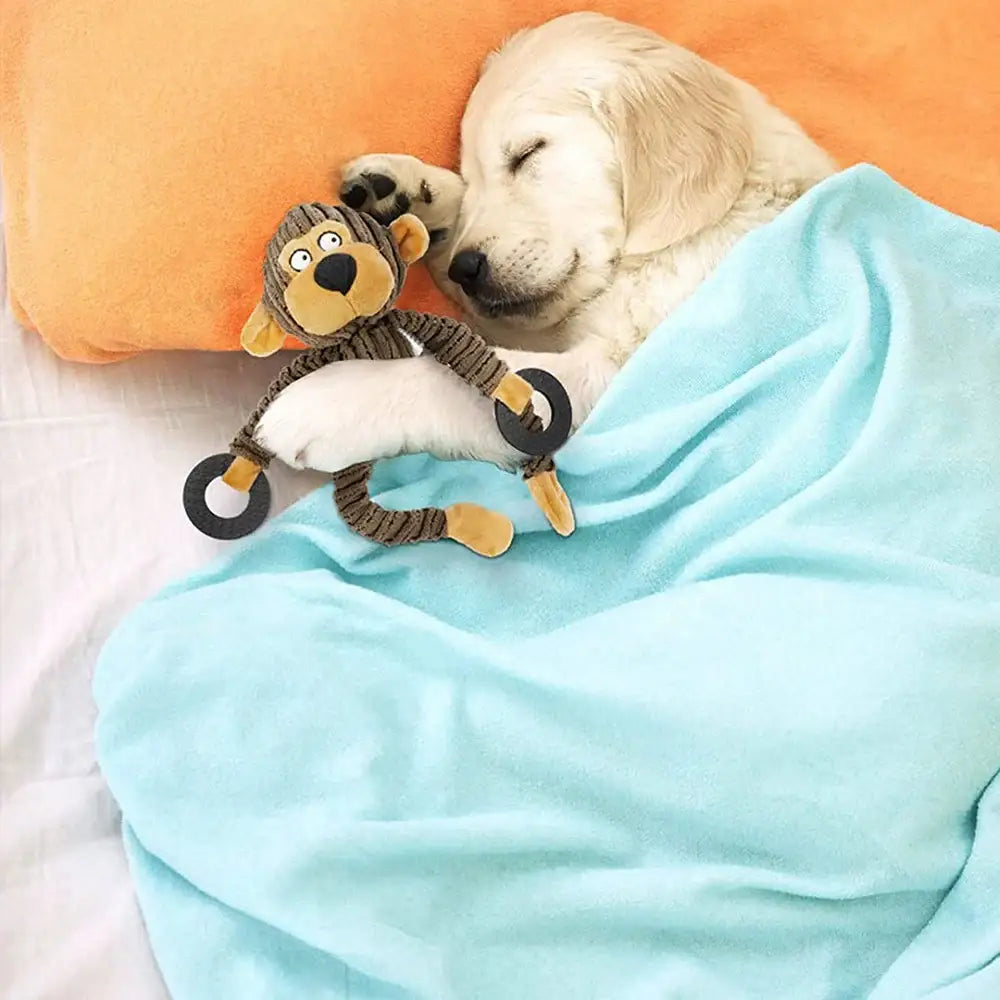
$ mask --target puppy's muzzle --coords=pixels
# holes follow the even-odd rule
[[[351,289],[356,279],[358,271],[357,264],[354,258],[350,255],[342,253],[335,253],[322,258],[316,265],[314,269],[314,280],[320,287],[329,291],[345,294]]]

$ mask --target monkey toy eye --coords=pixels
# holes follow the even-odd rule
[[[342,245],[342,239],[337,233],[330,231],[322,233],[319,237],[317,242],[320,249],[325,252],[331,251]]]
[[[289,263],[292,269],[298,272],[305,270],[312,261],[312,256],[306,249],[298,249],[289,257]]]

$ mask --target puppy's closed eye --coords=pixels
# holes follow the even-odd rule
[[[512,175],[516,174],[525,163],[533,156],[547,145],[547,140],[539,138],[532,141],[511,157],[508,163],[508,167]]]

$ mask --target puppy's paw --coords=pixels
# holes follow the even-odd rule
[[[397,154],[374,154],[360,157],[346,164],[342,172],[340,198],[347,206],[371,215],[385,226],[407,212],[415,214],[429,230],[432,247],[446,240],[454,226],[464,189],[461,179],[452,172],[425,164],[414,157]]]

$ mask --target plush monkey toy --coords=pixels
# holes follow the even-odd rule
[[[532,496],[557,532],[566,536],[575,529],[572,508],[559,483],[552,458],[530,445],[533,438],[544,443],[546,453],[557,449],[568,435],[571,421],[568,396],[552,375],[532,369],[516,374],[468,326],[448,318],[392,308],[405,279],[407,266],[422,257],[429,244],[428,232],[417,216],[403,215],[386,228],[370,217],[344,206],[309,203],[296,206],[287,213],[265,251],[263,297],[242,330],[241,345],[254,356],[276,353],[290,334],[311,347],[280,372],[230,447],[231,455],[214,455],[195,466],[185,485],[184,500],[189,519],[202,531],[217,538],[236,538],[251,532],[266,518],[270,494],[263,471],[274,456],[255,436],[260,420],[271,403],[293,382],[328,364],[347,359],[395,359],[414,356],[411,339],[494,402],[501,431],[515,446],[531,454],[521,468]],[[370,461],[333,473],[334,497],[338,512],[352,530],[384,546],[449,538],[486,557],[502,554],[512,542],[513,526],[505,515],[465,502],[444,509],[426,508],[397,511],[381,508],[369,498]],[[247,511],[235,518],[219,518],[205,504],[205,489],[219,474],[228,485],[251,496]],[[546,430],[530,405],[536,387],[551,403],[554,416]]]

